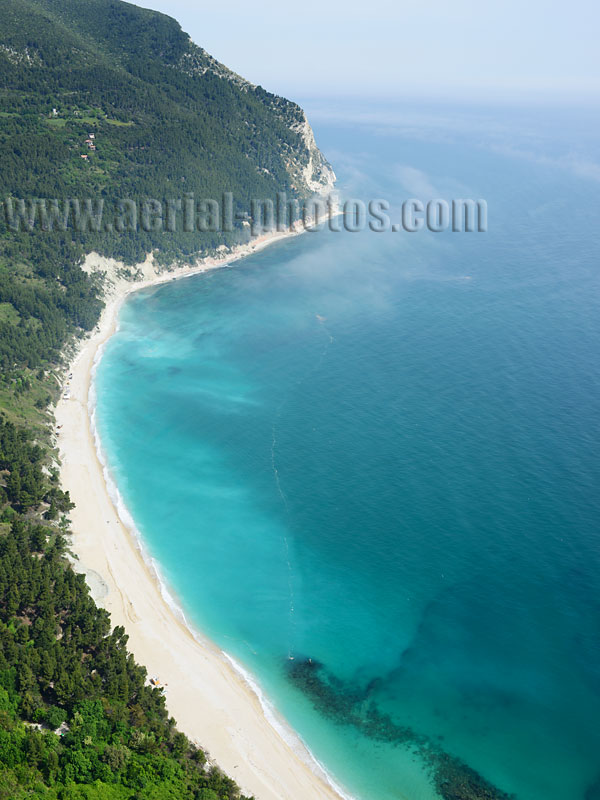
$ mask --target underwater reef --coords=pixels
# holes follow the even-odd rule
[[[423,759],[431,771],[432,781],[437,792],[443,800],[516,800],[515,796],[507,794],[494,786],[462,760],[444,751],[438,743],[406,726],[397,723],[390,716],[379,711],[375,703],[369,699],[373,684],[363,688],[341,680],[326,670],[324,664],[310,658],[286,659],[286,669],[290,682],[308,698],[319,713],[339,724],[351,726],[367,738],[396,746],[402,746],[410,748]]]

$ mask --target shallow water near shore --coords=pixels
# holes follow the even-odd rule
[[[337,169],[340,191],[347,196],[388,198],[395,209],[407,197],[485,197],[490,211],[486,234],[310,233],[279,243],[230,267],[133,294],[122,309],[120,329],[107,345],[96,374],[96,420],[111,471],[146,545],[190,620],[254,675],[267,695],[339,783],[363,800],[438,800],[461,785],[465,799],[515,796],[521,800],[597,800],[600,796],[600,642],[600,551],[598,547],[600,408],[599,244],[600,148],[585,132],[599,129],[576,112],[529,112],[413,107],[333,106],[308,103],[319,144]]]

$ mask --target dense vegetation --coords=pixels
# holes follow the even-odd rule
[[[304,190],[299,169],[308,163],[309,153],[297,128],[304,118],[299,107],[241,80],[194,45],[174,20],[163,15],[111,0],[4,0],[0,28],[0,128],[1,197],[102,198],[109,207],[122,198],[167,200],[189,194],[197,198],[221,198],[224,192],[233,193],[236,212],[250,211],[250,198],[272,198],[283,189],[296,196]],[[60,258],[95,248],[133,263],[157,247],[165,263],[221,244],[237,242],[244,232],[240,223],[230,233],[188,232],[142,231],[120,233],[104,230],[80,234],[71,230]],[[45,246],[41,259],[45,262],[62,237],[34,232],[34,239],[54,240]],[[28,255],[36,258],[37,243]],[[85,143],[91,133],[95,141]]]
[[[146,684],[146,673],[126,650],[127,637],[120,626],[111,631],[109,615],[91,600],[83,576],[75,574],[64,559],[66,541],[59,528],[50,521],[71,508],[69,498],[42,471],[44,452],[26,431],[0,419],[0,467],[6,483],[0,494],[5,529],[0,537],[0,799],[15,800],[31,796],[72,800],[76,798],[202,800],[240,797],[236,784],[214,767],[206,768],[206,755],[176,730],[174,719],[168,717],[161,691]],[[24,513],[34,508],[46,508],[44,516]]]
[[[232,191],[236,211],[249,210],[250,197],[271,198],[281,189],[296,197],[308,193],[302,174],[310,156],[299,129],[304,119],[300,108],[243,81],[190,42],[172,18],[112,0],[4,0],[0,20],[0,197],[5,207],[0,215],[0,800],[30,797],[111,800],[222,800],[241,797],[236,784],[207,762],[205,753],[190,743],[167,714],[162,692],[148,684],[146,673],[127,651],[127,637],[121,627],[112,630],[108,614],[93,603],[82,575],[75,574],[66,557],[71,499],[59,485],[53,450],[51,402],[58,397],[65,347],[96,325],[102,305],[102,287],[79,268],[84,254],[94,249],[133,265],[151,251],[164,264],[236,242],[248,235],[240,222],[227,232],[135,230],[79,230],[73,226],[14,230],[5,213],[10,198],[102,198],[109,208],[122,198],[217,198]]]

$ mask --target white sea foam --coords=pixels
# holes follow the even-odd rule
[[[96,420],[97,410],[96,376],[98,367],[103,356],[107,340],[98,347],[93,361],[88,399],[88,411],[91,429],[98,459],[102,467],[105,484],[119,518],[130,534],[146,566],[157,583],[162,597],[173,613],[186,627],[197,642],[201,645],[206,645],[208,638],[199,633],[185,616],[181,603],[177,601],[161,572],[159,563],[149,552],[144,542],[143,537],[125,503],[110,469],[102,444]],[[266,696],[255,677],[229,654],[219,649],[220,654],[230,665],[258,700],[265,718],[274,730],[309,768],[315,774],[323,780],[344,800],[355,800],[355,798],[342,789],[312,752],[300,735],[289,726],[278,713],[274,705]],[[119,330],[118,324],[115,333]]]
[[[277,733],[309,768],[314,773],[329,784],[333,789],[344,800],[356,800],[353,796],[349,794],[339,786],[296,731],[295,731],[281,718],[272,702],[268,699],[253,675],[230,655],[222,650],[223,655],[255,695],[260,703],[264,716]]]

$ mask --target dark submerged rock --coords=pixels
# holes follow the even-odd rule
[[[380,712],[371,696],[374,682],[370,682],[365,689],[341,680],[327,670],[323,664],[315,659],[303,657],[286,660],[288,677],[295,687],[311,700],[315,708],[324,716],[340,724],[352,726],[367,738],[393,745],[413,748],[431,769],[433,783],[442,800],[516,800],[515,795],[510,795],[497,788],[460,759],[442,750],[439,743],[419,733],[407,726],[399,725],[387,714]]]

